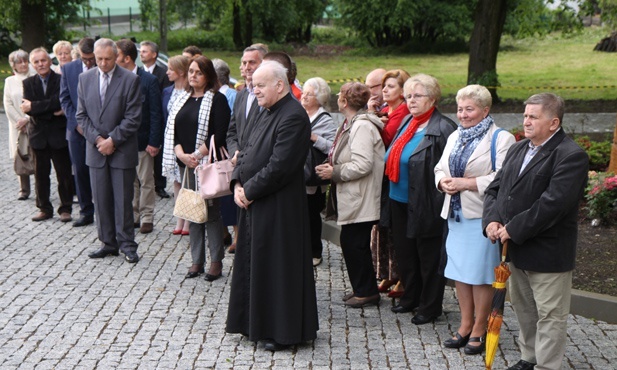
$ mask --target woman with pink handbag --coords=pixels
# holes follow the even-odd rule
[[[195,179],[195,170],[208,150],[205,145],[214,134],[216,149],[224,146],[230,118],[230,110],[224,95],[218,92],[219,84],[213,64],[207,57],[198,56],[189,65],[189,89],[177,98],[170,111],[166,127],[163,160],[163,175],[168,176],[173,175],[177,166],[182,177],[185,171],[189,171],[189,187],[194,190],[198,189]],[[205,233],[207,233],[211,261],[209,270],[205,277],[207,281],[214,281],[222,276],[222,260],[224,256],[223,233],[223,226],[218,199],[206,200],[208,208],[208,217],[205,224],[190,223],[190,243],[192,259],[192,264],[185,278],[194,278],[204,273],[205,253]]]

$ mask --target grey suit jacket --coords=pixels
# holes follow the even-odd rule
[[[251,107],[249,116],[247,118],[246,109],[247,101],[250,93],[248,89],[245,89],[237,94],[231,118],[226,140],[228,152],[233,156],[236,150],[242,151],[251,131],[251,121],[256,117],[259,112],[259,107],[255,98]]]
[[[76,116],[78,124],[83,128],[85,137],[87,141],[86,152],[86,164],[91,167],[98,168],[108,165],[114,168],[125,169],[134,168],[138,163],[138,144],[137,131],[140,125],[142,108],[140,84],[138,76],[116,65],[108,87],[104,104],[101,107],[99,88],[99,69],[95,68],[83,73],[79,76],[78,93],[78,106]],[[98,136],[105,138],[111,137],[115,147],[114,153],[109,156],[104,156],[99,153],[95,144]]]

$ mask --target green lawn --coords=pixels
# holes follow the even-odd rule
[[[502,87],[497,91],[501,98],[526,99],[530,94],[542,91],[550,91],[558,93],[567,99],[617,99],[617,53],[601,53],[592,51],[596,43],[608,33],[604,29],[588,28],[575,37],[567,38],[555,34],[541,39],[528,38],[521,40],[516,40],[506,36],[502,40],[502,50],[498,57],[497,70]],[[334,56],[294,56],[298,69],[300,82],[316,76],[329,80],[363,79],[372,68],[383,67],[387,69],[402,68],[412,74],[421,72],[433,75],[441,82],[444,96],[453,94],[466,83],[468,54],[424,55],[409,55],[359,56],[351,53]],[[211,58],[220,58],[228,62],[234,77],[239,77],[238,69],[241,52],[206,51],[206,55]],[[0,64],[0,88],[2,90],[8,65],[5,58]],[[334,81],[330,86],[336,92],[342,83]],[[177,55],[181,51],[171,51],[170,55]]]

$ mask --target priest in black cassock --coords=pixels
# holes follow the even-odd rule
[[[230,333],[242,333],[251,341],[264,341],[266,350],[274,351],[315,339],[318,328],[318,321],[303,168],[310,144],[310,124],[308,116],[298,101],[291,96],[285,68],[276,61],[264,61],[253,75],[254,93],[262,110],[254,121],[250,123],[254,126],[244,149],[239,153],[231,184],[236,204],[240,207],[237,244],[234,262],[226,330]]]

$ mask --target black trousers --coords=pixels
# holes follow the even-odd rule
[[[320,187],[317,187],[316,194],[307,194],[308,212],[310,227],[310,232],[312,255],[313,258],[322,258],[323,247],[321,238],[322,228],[322,223],[321,212],[325,207],[325,193],[322,192]]]
[[[405,291],[400,300],[400,305],[409,308],[417,308],[416,313],[426,316],[440,316],[442,312],[442,304],[446,279],[439,271],[441,256],[441,250],[443,242],[443,235],[425,238],[407,238],[406,233],[408,216],[407,211],[407,204],[390,200],[392,227],[393,238],[400,279],[404,285]]]
[[[58,192],[61,204],[58,210],[59,214],[64,212],[71,213],[72,209],[73,192],[74,186],[71,171],[71,162],[68,147],[57,149],[51,149],[49,146],[44,149],[33,149],[35,160],[35,178],[36,204],[40,211],[50,215],[53,215],[53,207],[50,201],[50,189],[51,183],[50,178],[52,161],[55,170],[58,184]]]
[[[368,222],[341,225],[340,241],[344,259],[347,267],[348,274],[354,293],[359,297],[366,297],[378,294],[378,290],[372,260],[370,248],[370,240],[371,230],[376,221]]]

